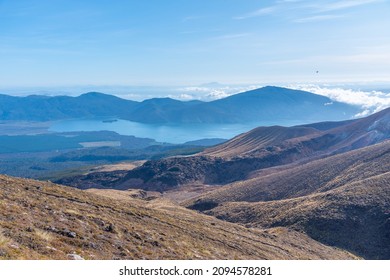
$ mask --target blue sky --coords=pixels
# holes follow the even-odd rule
[[[46,87],[86,85],[197,85],[210,82],[218,82],[228,84],[254,84],[297,83],[390,82],[390,1],[380,0],[321,0],[315,1],[297,0],[263,1],[241,0],[163,0],[90,0],[0,0],[0,88],[25,87]]]

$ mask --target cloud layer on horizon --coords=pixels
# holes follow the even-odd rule
[[[358,117],[367,115],[384,109],[390,107],[390,92],[385,92],[377,90],[357,90],[345,88],[337,87],[326,87],[315,85],[292,85],[288,88],[298,89],[314,93],[320,95],[328,97],[332,100],[345,103],[359,106],[363,109],[362,113],[358,115]]]

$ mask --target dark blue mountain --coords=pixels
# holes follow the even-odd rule
[[[144,123],[242,123],[268,121],[281,122],[291,121],[300,122],[313,122],[349,119],[361,111],[361,108],[343,103],[335,102],[326,97],[303,91],[270,86],[241,93],[225,98],[209,102],[193,101],[180,101],[169,98],[155,98],[139,102],[122,99],[114,96],[93,92],[84,94],[78,97],[60,96],[53,97],[41,96],[14,97],[0,94],[0,120],[25,120],[42,121],[72,118],[105,117],[114,117]]]
[[[39,96],[35,95],[24,97],[13,97],[4,95],[0,95],[0,120],[20,120],[41,121],[56,120],[72,118],[98,117],[109,116],[116,116],[123,113],[133,111],[138,102],[123,99],[113,96],[94,92],[90,92],[77,97],[63,96],[50,97],[46,96]]]

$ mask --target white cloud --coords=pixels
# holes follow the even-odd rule
[[[349,104],[360,106],[364,109],[357,117],[367,115],[384,109],[390,107],[390,93],[387,93],[379,91],[368,91],[358,90],[339,88],[327,87],[323,87],[316,85],[290,85],[289,88],[302,90],[314,93],[320,95],[328,97],[332,100]]]
[[[224,98],[229,96],[233,94],[231,93],[227,93],[225,90],[221,89],[216,89],[212,91],[204,97],[206,97],[206,99],[214,100]]]
[[[208,86],[198,86],[186,87],[178,88],[177,91],[181,93],[173,96],[177,99],[182,94],[194,97],[191,99],[197,99],[205,101],[210,101],[219,99],[227,97],[238,93],[256,89],[262,87],[259,85],[235,85],[231,86],[221,85],[212,85]]]
[[[189,87],[179,88],[178,91],[191,92],[209,92],[210,90],[210,88],[206,87],[201,87],[191,86]]]
[[[201,19],[204,17],[202,16],[189,16],[185,17],[181,20],[184,22],[196,20]]]
[[[235,93],[238,91],[227,86],[215,87],[207,87],[200,86],[202,87],[189,87],[179,88],[178,91],[183,92],[185,92],[184,93],[176,95],[176,98],[182,95],[192,96],[192,99],[196,99],[208,101],[213,100],[220,99],[226,97]]]
[[[316,15],[318,16],[314,16],[302,18],[294,20],[294,22],[301,23],[311,22],[315,22],[329,20],[340,18],[346,17],[343,15]]]
[[[184,93],[176,95],[168,95],[168,97],[178,100],[186,101],[191,100],[192,100],[196,99],[193,95]]]
[[[235,34],[227,34],[219,36],[217,36],[211,39],[220,40],[220,39],[223,40],[233,39],[247,37],[251,35],[251,33],[239,33]]]
[[[234,17],[234,19],[240,20],[245,19],[262,16],[271,14],[277,10],[277,6],[272,6],[268,7],[262,8],[252,12],[239,16]]]
[[[356,114],[355,117],[360,118],[360,117],[364,117],[370,115],[372,112],[370,110],[366,109],[360,113]]]
[[[124,99],[133,100],[142,100],[144,97],[142,95],[135,93],[126,93],[124,94],[115,94],[116,96]]]
[[[282,4],[289,3],[293,3],[302,2],[306,0],[280,0],[276,2]]]
[[[331,2],[327,4],[321,3],[322,4],[317,6],[319,12],[337,11],[339,10],[352,8],[364,5],[376,3],[381,2],[383,2],[383,0],[343,0],[341,1]]]
[[[272,6],[262,8],[239,16],[234,17],[234,19],[241,20],[256,17],[274,14],[285,15],[289,15],[286,19],[289,19],[293,22],[299,23],[310,22],[314,22],[334,19],[346,17],[343,15],[332,14],[341,11],[346,11],[357,7],[384,2],[387,0],[325,0],[319,1],[297,0],[279,0],[274,2],[275,4]],[[301,15],[294,19],[290,15],[294,14]],[[294,13],[290,13],[289,11],[295,11]]]

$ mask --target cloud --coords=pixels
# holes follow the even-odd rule
[[[318,12],[324,12],[335,11],[339,10],[352,8],[360,6],[365,5],[376,3],[383,2],[383,0],[345,0],[341,1],[331,2],[326,4],[322,3],[321,5],[316,5]]]
[[[362,107],[364,110],[356,117],[367,115],[384,109],[390,107],[390,93],[386,93],[381,91],[369,91],[348,89],[342,88],[324,87],[316,85],[290,85],[289,88],[307,91],[320,95],[328,97],[332,100]]]
[[[334,19],[341,18],[345,17],[345,15],[316,15],[318,16],[314,16],[302,18],[294,20],[294,22],[299,23],[315,22],[322,21],[330,20]]]
[[[384,2],[386,0],[325,0],[319,1],[297,0],[278,0],[280,1],[275,1],[273,6],[265,7],[233,18],[237,20],[242,20],[250,18],[274,14],[278,14],[282,16],[286,16],[286,20],[290,20],[293,22],[299,23],[323,21],[345,17],[345,15],[336,15],[335,12],[348,10],[356,7]],[[298,18],[294,19],[294,14],[299,16]]]
[[[280,0],[276,2],[282,4],[287,3],[293,3],[302,2],[306,0]]]
[[[252,12],[239,16],[234,17],[234,19],[241,20],[256,17],[267,15],[274,13],[277,9],[277,6],[272,6],[268,7],[262,8]]]
[[[238,93],[256,89],[262,86],[258,85],[242,85],[230,86],[215,84],[211,84],[210,86],[188,87],[184,87],[176,89],[181,93],[173,96],[180,99],[179,97],[184,91],[184,95],[192,96],[192,99],[197,99],[205,101],[210,101],[219,99],[227,97]]]
[[[210,88],[206,87],[201,87],[192,86],[188,87],[180,88],[177,90],[187,92],[200,92],[202,93],[211,91],[210,90]]]
[[[179,88],[178,91],[182,92],[186,92],[174,96],[177,98],[182,95],[188,96],[192,96],[193,98],[191,99],[198,99],[207,101],[219,99],[229,96],[237,92],[237,91],[227,86],[213,87],[202,86],[200,87],[189,87]]]
[[[189,101],[187,100],[192,100],[196,99],[193,95],[184,93],[177,95],[168,95],[168,97],[178,100]]]
[[[229,96],[233,94],[231,93],[229,93],[221,89],[215,89],[217,90],[212,90],[207,96],[206,94],[206,99],[212,100],[221,99]]]
[[[390,65],[390,53],[386,51],[378,52],[380,51],[374,51],[370,52],[360,53],[348,55],[336,57],[338,61],[343,61],[349,63],[371,63],[371,64],[375,62],[378,63],[385,65]]]
[[[198,20],[204,18],[203,16],[188,16],[186,17],[185,17],[181,20],[184,22]]]
[[[237,33],[235,34],[227,34],[219,36],[214,37],[211,39],[218,40],[225,40],[241,38],[247,37],[251,35],[251,33]]]

